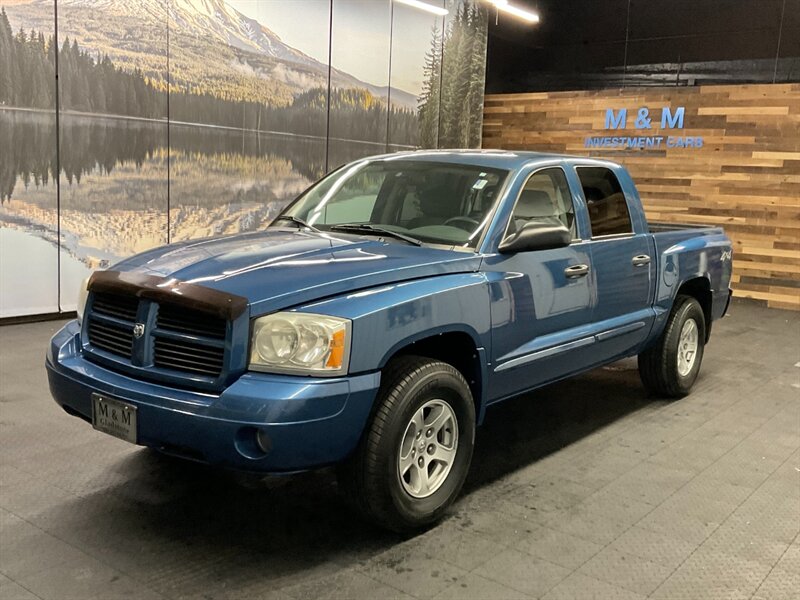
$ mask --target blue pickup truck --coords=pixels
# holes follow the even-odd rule
[[[713,322],[725,314],[730,299],[731,243],[720,228],[648,226],[635,185],[624,168],[608,161],[537,153],[492,151],[420,151],[367,158],[341,167],[314,184],[283,211],[266,231],[169,245],[126,259],[107,271],[95,272],[81,288],[78,316],[52,338],[46,361],[52,395],[63,409],[108,434],[173,455],[242,470],[279,473],[337,464],[341,485],[368,516],[392,530],[412,530],[435,522],[458,494],[469,468],[476,430],[489,406],[523,392],[637,354],[642,383],[651,394],[672,399],[688,394],[698,374]]]

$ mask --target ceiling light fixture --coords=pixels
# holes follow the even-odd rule
[[[508,0],[486,0],[492,4],[500,11],[513,15],[530,23],[537,23],[541,20],[538,14],[509,5]]]
[[[444,8],[435,6],[418,0],[395,0],[395,1],[418,9],[432,13],[436,15],[443,16],[449,14],[448,10]]]

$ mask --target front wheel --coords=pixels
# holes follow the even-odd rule
[[[436,522],[459,493],[467,474],[473,452],[475,429],[475,409],[469,386],[459,371],[449,364],[423,357],[405,356],[392,361],[384,372],[374,415],[355,453],[339,470],[340,483],[355,504],[368,516],[380,525],[398,532],[412,531]]]
[[[706,331],[705,316],[699,303],[693,297],[680,295],[676,299],[664,330],[656,343],[638,356],[638,363],[641,380],[650,394],[663,397],[679,398],[688,394],[698,375],[703,357]]]

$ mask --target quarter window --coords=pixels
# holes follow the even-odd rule
[[[545,224],[562,225],[570,229],[573,239],[576,237],[574,210],[569,186],[563,170],[559,168],[549,168],[538,171],[529,177],[518,197],[507,233],[511,235],[521,230],[524,225],[529,222],[536,222]]]
[[[579,167],[577,171],[586,201],[593,237],[633,233],[628,206],[623,192],[617,178],[610,169],[602,167]]]

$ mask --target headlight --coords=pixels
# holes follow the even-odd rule
[[[82,323],[83,318],[86,304],[88,297],[88,290],[89,276],[81,282],[78,292],[77,301],[77,306],[76,308],[78,321]]]
[[[338,375],[347,373],[349,357],[350,320],[340,318],[315,314],[292,312],[281,312],[255,319],[252,326],[252,332],[249,369],[253,370],[277,373],[297,373],[309,375]]]

